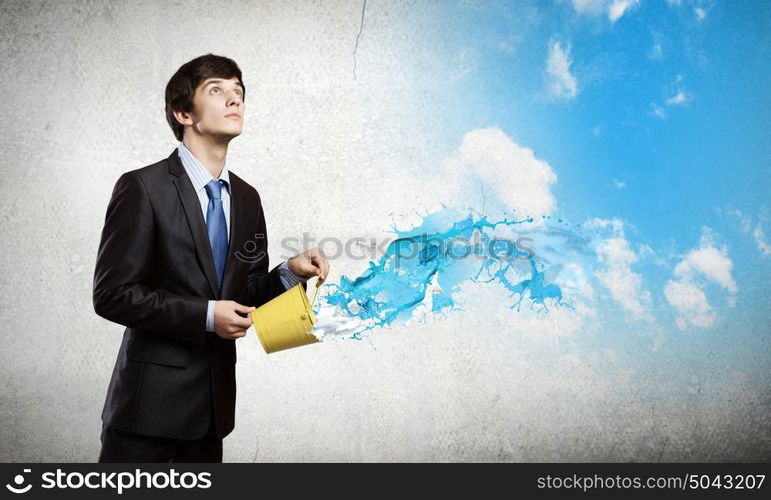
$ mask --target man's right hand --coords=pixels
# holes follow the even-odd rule
[[[254,307],[244,306],[234,301],[228,300],[215,301],[214,314],[214,329],[216,334],[222,338],[232,340],[246,336],[246,331],[252,324],[251,316],[248,314],[256,308]],[[244,317],[238,313],[247,315]]]

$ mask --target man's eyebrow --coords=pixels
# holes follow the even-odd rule
[[[217,80],[212,80],[207,82],[205,85],[206,86],[212,84],[222,83],[228,81],[230,80],[226,80],[216,79]],[[243,86],[240,82],[236,81],[238,82],[234,82],[234,84],[242,88],[243,90]]]

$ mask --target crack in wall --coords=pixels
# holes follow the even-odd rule
[[[356,79],[356,53],[358,46],[360,36],[363,30],[364,18],[365,11],[366,7],[366,0],[364,0],[362,8],[360,24],[360,29],[357,35],[354,49],[353,54],[353,60],[354,64],[353,67],[353,71],[354,79]]]

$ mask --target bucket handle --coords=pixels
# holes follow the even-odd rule
[[[319,288],[319,283],[317,280],[316,285],[314,291],[313,297],[311,303],[311,309],[312,309],[315,303],[316,298]]]

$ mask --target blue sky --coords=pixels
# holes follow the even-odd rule
[[[674,213],[683,234],[698,240],[700,225],[713,216],[713,207],[732,203],[751,214],[762,209],[767,197],[768,171],[765,167],[771,152],[768,122],[771,100],[763,82],[769,82],[771,7],[765,2],[715,3],[682,1],[680,6],[663,1],[641,1],[613,23],[602,10],[599,14],[579,13],[568,0],[561,2],[519,2],[435,4],[430,15],[445,25],[442,44],[453,53],[466,53],[471,69],[448,90],[447,106],[462,118],[449,123],[457,136],[472,127],[496,125],[550,163],[560,177],[554,193],[566,210],[593,214],[610,214],[630,219],[657,242],[669,238]],[[577,79],[577,95],[565,98],[552,97],[545,91],[544,75],[551,39],[559,42],[564,53],[570,46],[570,73]],[[665,104],[680,92],[686,96],[684,104]],[[695,8],[705,8],[705,19],[698,21]],[[612,187],[614,179],[625,183],[623,190]],[[534,9],[536,22],[523,19]],[[655,115],[653,105],[663,110],[664,118]],[[646,218],[638,217],[644,204]]]
[[[448,27],[439,33],[450,58],[460,63],[459,77],[447,87],[447,104],[455,118],[446,122],[457,127],[447,133],[460,135],[472,128],[498,126],[519,144],[533,149],[537,157],[548,162],[559,178],[553,189],[558,214],[582,221],[592,217],[624,219],[629,245],[647,244],[657,258],[642,258],[632,267],[651,294],[653,314],[668,334],[672,352],[708,352],[726,335],[735,342],[734,362],[767,375],[770,257],[761,247],[768,242],[768,162],[771,157],[769,78],[771,7],[767,2],[633,1],[619,18],[610,15],[613,2],[522,2],[433,4],[431,15]],[[731,275],[738,288],[735,308],[725,304],[731,293],[713,279],[697,280],[717,316],[709,328],[688,324],[684,330],[701,331],[702,339],[685,341],[675,326],[677,312],[667,301],[661,289],[673,276],[673,270],[699,243],[707,225],[715,248],[722,249],[732,265]],[[752,359],[746,353],[759,350],[766,356]],[[550,60],[557,62],[550,74]],[[759,229],[764,236],[752,236]]]
[[[546,188],[557,204],[550,214],[589,224],[607,239],[599,241],[598,262],[591,283],[601,300],[613,301],[623,314],[608,313],[600,343],[641,363],[655,362],[664,380],[684,364],[697,372],[702,379],[710,373],[744,373],[767,398],[769,348],[768,337],[770,264],[769,177],[771,99],[766,89],[771,76],[771,4],[764,2],[726,2],[691,0],[566,0],[550,2],[430,2],[410,29],[423,30],[428,50],[437,58],[434,68],[445,69],[423,92],[431,92],[431,117],[441,117],[441,140],[449,156],[471,131],[498,129],[515,144],[532,150],[537,158],[547,163],[559,180]],[[492,132],[480,134],[480,144],[503,140]],[[637,337],[618,333],[636,330]]]

